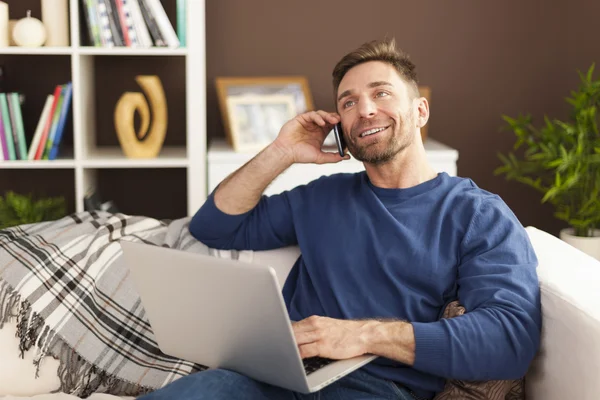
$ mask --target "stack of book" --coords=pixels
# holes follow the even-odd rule
[[[92,45],[96,47],[136,47],[140,48],[161,47],[177,48],[185,45],[185,0],[177,0],[177,34],[171,23],[160,0],[82,0],[83,8],[89,35]]]
[[[27,145],[18,93],[0,93],[0,160],[10,161],[15,160],[53,160],[57,158],[66,124],[72,96],[72,82],[61,85],[57,85],[53,94],[47,96],[46,101],[39,120],[31,144]]]

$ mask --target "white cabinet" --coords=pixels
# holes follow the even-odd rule
[[[275,194],[302,184],[307,183],[322,176],[343,172],[358,172],[364,170],[363,164],[353,158],[336,164],[317,165],[313,164],[294,164],[274,181],[266,190],[265,194]],[[225,178],[255,156],[255,153],[235,153],[224,140],[213,140],[209,146],[208,153],[208,188],[209,194]],[[428,138],[424,145],[430,162],[438,172],[445,172],[452,176],[457,174],[456,164],[458,157],[458,151],[432,139]]]

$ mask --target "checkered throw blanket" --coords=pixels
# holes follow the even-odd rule
[[[219,257],[227,257],[249,259],[251,252],[219,251],[211,249],[194,239],[188,231],[189,218],[170,221],[162,221],[146,217],[104,213],[86,212],[72,215],[56,221],[26,225],[0,230],[0,327],[11,318],[17,318],[17,333],[22,353],[32,348],[37,352],[34,362],[38,367],[47,354],[59,359],[60,391],[85,398],[96,391],[123,396],[136,396],[161,387],[181,377],[206,367],[165,355],[159,350],[139,297],[129,277],[129,271],[123,260],[119,240],[136,241]],[[171,304],[175,313],[177,304]]]

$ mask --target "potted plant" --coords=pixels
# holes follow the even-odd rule
[[[34,200],[32,195],[21,195],[8,190],[4,197],[0,197],[0,229],[3,229],[14,226],[58,219],[64,217],[66,213],[65,199],[63,197],[45,198]]]
[[[585,75],[578,71],[581,82],[578,90],[572,92],[566,100],[572,107],[570,117],[565,121],[544,117],[545,125],[538,129],[534,126],[530,115],[516,117],[502,116],[516,137],[514,151],[520,150],[518,155],[512,152],[498,155],[503,164],[494,171],[496,175],[504,175],[506,179],[517,181],[534,188],[543,194],[542,203],[549,202],[555,207],[555,217],[567,223],[569,227],[560,231],[560,238],[600,260],[600,136],[598,128],[598,109],[600,105],[600,80],[593,80],[594,64]]]

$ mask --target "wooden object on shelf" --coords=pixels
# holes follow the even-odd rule
[[[158,156],[165,138],[167,126],[167,107],[165,95],[159,76],[137,76],[136,80],[145,94],[137,92],[127,92],[122,95],[115,108],[114,121],[119,142],[126,156],[130,158],[153,158]],[[134,120],[136,110],[141,116],[141,126],[136,136]],[[152,114],[152,124],[150,127],[150,110]],[[149,108],[146,97],[150,100],[150,108]]]

